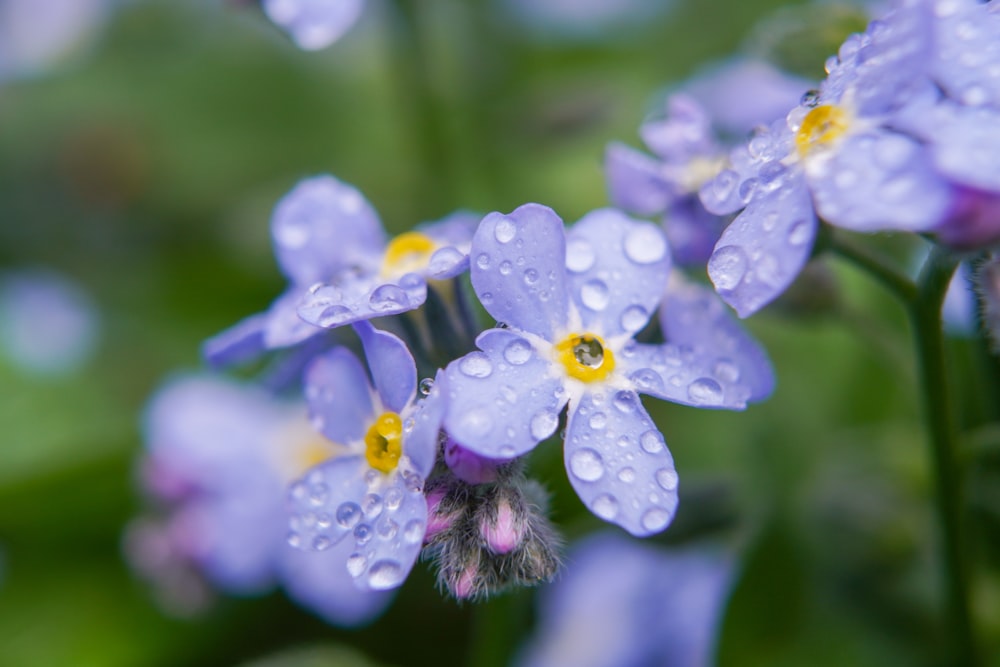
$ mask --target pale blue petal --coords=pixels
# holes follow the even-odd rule
[[[423,399],[418,401],[413,410],[402,413],[404,434],[403,447],[405,455],[409,458],[413,469],[426,480],[436,462],[439,444],[439,435],[447,404],[446,400],[447,394],[444,372],[439,370],[429,394]]]
[[[663,212],[674,197],[673,186],[665,180],[661,162],[639,151],[619,143],[612,143],[606,148],[604,165],[610,202],[619,208],[640,215],[655,215]]]
[[[362,506],[370,490],[365,474],[371,472],[377,480],[381,473],[370,468],[362,456],[348,455],[331,459],[310,469],[303,478],[292,485],[288,493],[289,528],[288,541],[291,546],[306,550],[325,551],[346,538],[353,539],[354,530],[367,518]]]
[[[672,520],[678,503],[677,488],[678,481],[672,458],[660,434],[634,391],[586,392],[577,405],[571,406],[564,449],[565,461],[569,480],[585,505],[599,518],[617,524],[635,536],[645,536],[663,531]]]
[[[810,256],[818,225],[809,195],[800,177],[793,177],[764,197],[757,199],[724,231],[708,264],[708,273],[720,295],[743,317],[749,316],[781,294],[795,279]]]
[[[616,336],[620,334],[634,334],[645,326],[662,296],[671,263],[668,244],[662,229],[655,224],[637,221],[614,209],[599,209],[589,213],[573,226],[567,236],[566,266],[569,277],[569,289],[581,315],[584,330],[597,332],[605,336]]]
[[[509,214],[491,213],[482,220],[473,240],[471,256],[471,280],[480,301],[490,315],[514,328],[537,334],[550,341],[564,327],[567,320],[568,304],[564,263],[566,256],[565,230],[561,219],[549,208],[536,204],[525,204]]]
[[[946,177],[965,186],[1000,193],[1000,111],[984,108],[969,108],[947,104],[939,106],[932,116],[932,124],[927,128],[935,167]]]
[[[219,368],[251,361],[260,356],[265,351],[263,335],[268,317],[267,313],[259,313],[246,318],[235,325],[219,333],[205,341],[202,346],[202,356],[209,365],[214,368]]]
[[[402,340],[390,332],[377,329],[367,321],[354,323],[354,328],[361,340],[372,376],[374,385],[386,410],[398,413],[416,396],[416,366],[412,355]]]
[[[407,273],[394,282],[384,280],[376,274],[371,273],[358,275],[351,273],[343,276],[334,284],[315,286],[304,295],[297,311],[299,317],[311,325],[326,328],[333,328],[372,318],[393,315],[416,309],[426,301],[427,283],[423,277],[415,273]]]
[[[358,19],[365,5],[365,0],[263,0],[262,5],[265,12],[272,21],[286,30],[302,50],[319,50],[331,45],[352,27]]]
[[[302,300],[307,294],[306,290],[294,286],[273,302],[267,313],[267,320],[263,335],[265,347],[269,349],[288,347],[300,343],[314,335],[320,333],[322,329],[301,319],[298,314],[298,308]]]
[[[561,376],[556,374],[551,360],[534,348],[530,342],[513,330],[493,329],[481,334],[475,342],[480,349],[450,364],[445,370],[448,405],[444,428],[463,447],[484,457],[495,459],[508,459],[524,454],[555,431],[560,413],[567,400]]]
[[[333,442],[345,445],[362,439],[375,415],[370,393],[370,381],[360,361],[347,348],[336,348],[314,359],[307,369],[305,375],[305,393],[313,422],[317,429]]]

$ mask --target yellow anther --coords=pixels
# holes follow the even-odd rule
[[[381,415],[369,429],[365,437],[367,461],[371,467],[385,473],[393,471],[397,466],[402,453],[402,421],[398,413],[386,412]]]
[[[414,271],[426,264],[437,246],[433,240],[427,236],[418,232],[411,231],[402,234],[394,238],[388,245],[385,252],[382,269],[384,275],[402,274]]]
[[[600,337],[593,334],[572,334],[561,342],[555,345],[558,359],[564,366],[568,375],[584,382],[593,382],[602,380],[613,371],[615,363],[613,355],[610,350],[605,347],[604,342]]]
[[[796,146],[800,157],[805,157],[816,148],[828,145],[840,137],[846,130],[848,126],[848,114],[841,107],[830,105],[822,105],[811,110],[804,118],[800,128],[795,137]]]

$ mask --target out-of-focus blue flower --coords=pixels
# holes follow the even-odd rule
[[[417,401],[416,364],[403,342],[392,334],[375,329],[369,322],[355,324],[364,346],[375,389],[356,356],[341,347],[314,359],[306,373],[306,394],[313,423],[326,438],[347,448],[348,453],[313,467],[291,487],[291,544],[305,549],[338,551],[340,572],[347,572],[361,590],[383,590],[398,587],[405,579],[422,548],[427,527],[427,504],[422,487],[436,460],[439,430],[444,408],[439,387],[435,386],[425,400]]]
[[[325,48],[337,41],[357,22],[365,5],[364,0],[263,0],[262,5],[265,12],[272,21],[286,30],[300,48],[306,50],[317,50]]]
[[[576,545],[567,558],[569,564],[563,577],[540,595],[537,632],[523,650],[515,664],[521,667],[705,667],[712,664],[722,613],[732,584],[733,566],[731,559],[723,553],[702,548],[658,549],[617,535],[597,534]]]
[[[675,4],[675,0],[501,0],[506,7],[524,28],[541,36],[557,37],[567,39],[598,40],[612,37],[626,29],[640,27],[668,12]]]
[[[77,285],[56,273],[47,270],[31,269],[0,275],[0,352],[11,364],[27,373],[45,376],[64,375],[76,371],[92,357],[98,343],[99,321],[97,311],[90,297]]]
[[[677,506],[677,475],[663,439],[639,400],[639,392],[698,407],[740,409],[770,387],[770,366],[756,354],[747,355],[735,337],[683,338],[661,345],[638,344],[632,337],[645,326],[663,296],[671,265],[667,241],[657,225],[633,220],[613,208],[590,212],[567,233],[560,218],[550,208],[528,203],[508,215],[493,212],[482,221],[472,242],[471,283],[486,310],[505,326],[486,331],[477,338],[478,350],[450,364],[446,371],[449,404],[445,422],[447,432],[465,448],[491,459],[509,459],[524,454],[556,430],[561,409],[570,403],[564,453],[570,480],[583,501],[596,515],[640,536],[665,529]],[[697,299],[671,303],[671,326],[684,326],[688,304],[702,309],[704,302]],[[756,386],[755,381],[766,376],[766,386]],[[693,308],[690,316],[703,316]]]
[[[286,485],[316,462],[340,455],[345,451],[322,438],[310,427],[303,404],[280,401],[261,389],[206,376],[188,376],[169,383],[155,395],[144,418],[147,455],[142,472],[144,487],[153,497],[166,504],[171,514],[161,526],[147,520],[134,523],[126,538],[126,551],[134,567],[142,574],[167,588],[185,580],[177,575],[189,563],[222,590],[240,594],[258,594],[278,582],[294,600],[333,623],[348,626],[367,622],[380,613],[388,601],[386,595],[359,592],[343,569],[344,549],[332,549],[323,553],[306,553],[287,545]],[[175,606],[192,606],[184,600],[173,600]],[[176,597],[181,591],[161,591]]]
[[[459,212],[437,223],[429,224],[388,241],[374,210],[357,189],[325,174],[300,181],[277,205],[270,223],[278,264],[289,280],[289,287],[266,312],[252,316],[206,342],[204,354],[211,363],[223,365],[256,355],[265,350],[295,345],[330,328],[378,316],[393,315],[420,307],[426,299],[427,279],[449,279],[465,271],[468,265],[468,247],[476,217]]]
[[[0,82],[6,79],[36,75],[47,71],[68,57],[86,48],[92,41],[110,14],[112,3],[108,0],[0,0]]]

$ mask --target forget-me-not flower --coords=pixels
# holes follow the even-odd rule
[[[263,0],[262,5],[263,10],[272,21],[286,30],[300,49],[307,50],[317,50],[325,48],[340,39],[358,20],[365,6],[365,0]]]
[[[671,264],[668,245],[661,229],[652,223],[635,221],[613,208],[590,212],[567,233],[560,218],[550,208],[529,203],[508,214],[492,213],[482,221],[472,242],[471,280],[482,305],[505,326],[483,332],[475,342],[480,349],[450,364],[446,370],[448,401],[445,430],[464,447],[487,458],[508,459],[522,455],[557,430],[561,408],[570,403],[565,442],[565,459],[571,482],[585,504],[600,517],[640,536],[663,530],[673,517],[677,501],[677,475],[663,439],[639,400],[640,392],[691,406],[738,409],[770,389],[770,366],[758,354],[747,354],[741,337],[728,334],[702,339],[682,333],[663,345],[638,344],[632,337],[644,328],[663,295]],[[765,387],[753,383],[766,376]]]
[[[417,401],[416,366],[402,340],[363,321],[355,325],[366,353],[374,387],[359,360],[345,348],[337,348],[316,358],[305,372],[306,395],[314,425],[326,438],[347,448],[349,453],[316,465],[291,487],[290,497],[292,516],[290,542],[305,549],[347,551],[341,563],[361,590],[387,590],[401,585],[421,551],[427,527],[428,510],[423,487],[437,457],[439,429],[444,408],[439,387],[434,387],[425,399]]]

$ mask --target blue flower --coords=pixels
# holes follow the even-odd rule
[[[365,350],[374,383],[374,390],[359,360],[347,350],[340,347],[316,358],[306,371],[306,395],[315,427],[327,438],[346,447],[350,453],[316,465],[291,487],[290,500],[292,515],[290,541],[295,546],[322,551],[332,548],[345,555],[340,565],[362,590],[387,590],[401,585],[422,548],[427,525],[427,503],[423,491],[424,481],[435,463],[443,407],[440,390],[436,386],[425,400],[417,401],[416,365],[402,341],[390,333],[377,330],[365,321],[355,325]]]
[[[126,551],[135,569],[161,586],[173,609],[188,610],[198,602],[195,587],[178,585],[185,567],[193,567],[220,589],[239,594],[261,593],[277,582],[296,601],[338,626],[365,623],[379,614],[390,599],[384,594],[358,592],[350,576],[338,565],[351,554],[345,547],[312,554],[291,548],[287,542],[287,514],[285,504],[287,485],[313,463],[342,454],[342,450],[316,434],[308,422],[304,404],[279,400],[261,389],[207,376],[185,376],[170,382],[153,397],[145,417],[146,456],[143,468],[144,489],[170,509],[164,521],[142,520],[133,523],[126,538]]]
[[[301,49],[308,50],[317,50],[325,48],[337,41],[357,22],[365,5],[364,0],[262,0],[263,10],[272,21],[286,30]]]
[[[568,232],[552,209],[530,203],[507,215],[492,213],[482,221],[473,239],[471,277],[476,293],[487,311],[506,326],[483,332],[475,342],[480,349],[450,364],[446,371],[449,406],[444,423],[449,434],[464,447],[487,458],[508,459],[524,454],[555,431],[562,408],[570,403],[564,454],[571,482],[586,505],[599,516],[639,536],[665,529],[675,511],[677,478],[665,441],[640,403],[638,392],[693,406],[738,409],[770,387],[770,366],[757,355],[747,355],[738,331],[701,339],[704,329],[677,332],[677,339],[662,345],[638,344],[632,337],[645,326],[663,294],[671,264],[666,238],[655,224],[635,221],[612,208],[590,212]],[[679,310],[672,315],[683,330],[686,318]],[[754,384],[759,377],[767,377],[761,387]]]
[[[459,212],[440,222],[401,235],[389,242],[374,210],[358,190],[328,175],[301,180],[277,205],[271,220],[271,231],[278,263],[290,282],[289,288],[275,301],[267,312],[254,315],[206,342],[203,353],[212,364],[224,365],[260,354],[265,350],[297,345],[329,328],[377,316],[396,314],[417,308],[426,300],[427,279],[447,279],[462,273],[468,266],[468,246],[475,217]]]
[[[723,553],[708,548],[658,549],[613,534],[597,534],[576,545],[569,557],[573,564],[559,581],[542,592],[539,601],[537,630],[514,663],[518,667],[621,667],[625,665],[656,665],[660,667],[707,667],[712,664],[724,608],[733,581],[733,562]]]

